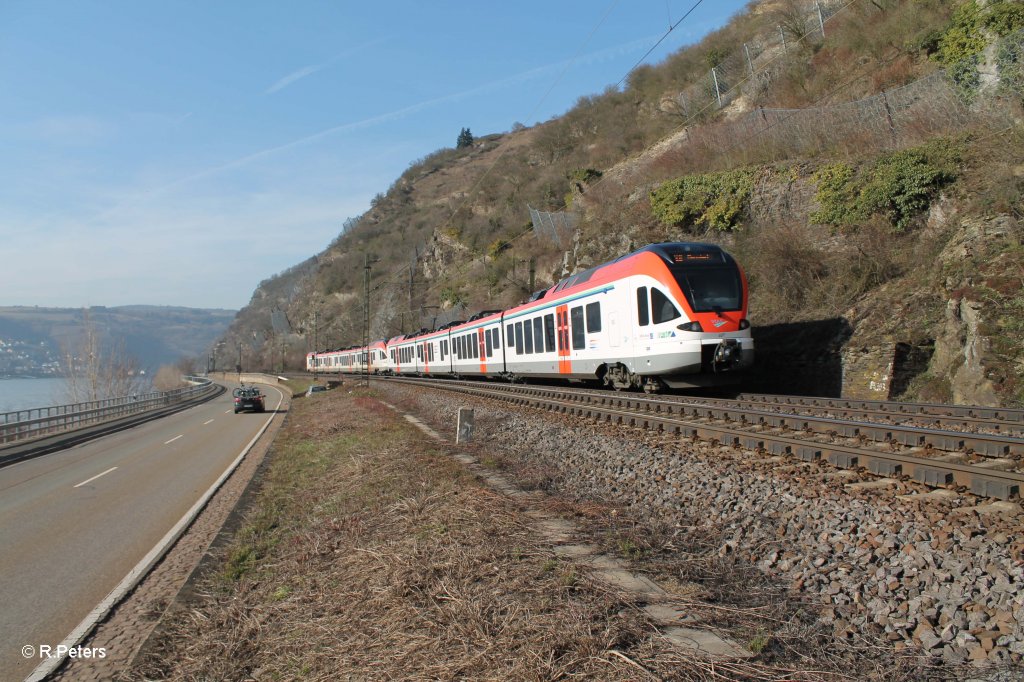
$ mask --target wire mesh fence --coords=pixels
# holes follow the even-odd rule
[[[799,43],[824,40],[828,20],[849,4],[849,0],[821,0],[809,4],[802,10],[780,11],[776,30],[761,37],[736,46],[724,53],[700,79],[678,93],[671,101],[678,114],[687,120],[705,111],[724,107],[744,92],[744,84],[748,89],[761,87],[772,78],[772,65],[779,56],[797,48]]]
[[[533,226],[534,235],[538,238],[554,244],[563,250],[568,248],[571,244],[575,229],[579,221],[579,217],[576,213],[568,212],[546,212],[535,209],[527,205]]]
[[[780,109],[756,108],[724,121],[681,128],[677,143],[660,159],[675,172],[700,172],[799,157],[830,155],[838,156],[908,147],[938,136],[954,135],[966,130],[997,131],[1022,123],[1024,113],[1024,30],[1002,38],[986,57],[977,56],[903,86],[852,102],[804,109]],[[646,172],[640,166],[621,175]]]

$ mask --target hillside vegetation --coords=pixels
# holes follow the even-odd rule
[[[759,366],[750,388],[992,404],[1024,403],[1024,250],[1021,245],[1024,134],[1022,130],[1024,5],[1004,0],[983,2],[863,0],[822,4],[821,21],[813,3],[785,0],[753,3],[722,29],[654,66],[639,67],[621,87],[583,98],[565,115],[540,124],[480,137],[460,148],[443,149],[415,162],[321,254],[260,286],[233,324],[226,340],[250,342],[255,362],[269,368],[298,368],[306,350],[363,342],[364,276],[370,273],[370,337],[386,337],[511,304],[565,276],[655,241],[711,240],[733,251],[748,273]],[[527,207],[574,216],[571,230],[533,232]]]

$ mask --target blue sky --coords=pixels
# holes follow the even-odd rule
[[[565,113],[580,96],[599,93],[617,82],[696,0],[570,0],[501,2],[295,2],[144,0],[0,0],[0,305],[80,306],[142,304],[238,309],[248,302],[258,282],[321,251],[339,232],[345,218],[356,217],[413,162],[438,149],[453,146],[460,129],[468,126],[476,136],[507,131],[517,122],[530,125]],[[653,64],[725,23],[746,1],[704,1],[645,61]]]

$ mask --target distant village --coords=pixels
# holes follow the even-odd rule
[[[30,341],[15,339],[0,338],[0,378],[35,377],[56,377],[62,374],[59,359],[48,344],[44,341]]]

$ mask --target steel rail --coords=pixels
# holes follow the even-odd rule
[[[1001,457],[1024,454],[1024,438],[1009,435],[966,432],[896,424],[881,424],[854,420],[781,413],[752,408],[716,406],[636,395],[537,386],[507,385],[499,389],[538,395],[560,394],[591,403],[646,410],[676,412],[693,417],[730,421],[851,438],[865,438],[881,443],[897,443],[909,447],[926,447],[953,452],[976,453],[989,457]]]
[[[943,415],[912,411],[898,412],[888,409],[874,409],[870,405],[862,408],[833,405],[810,405],[792,402],[785,403],[745,399],[705,398],[696,399],[684,396],[672,395],[659,397],[686,404],[757,409],[770,409],[797,416],[820,416],[815,413],[828,413],[833,418],[884,424],[911,426],[922,426],[926,428],[953,428],[970,429],[969,433],[983,433],[987,430],[996,433],[1020,437],[1024,436],[1024,422],[1006,421],[1000,419],[953,415]],[[896,403],[882,403],[889,406]]]
[[[873,410],[904,416],[927,415],[970,418],[982,420],[998,420],[1008,422],[1024,423],[1024,409],[976,406],[870,400],[773,395],[769,394],[741,394],[737,400],[774,404],[785,406],[795,406],[837,409]]]
[[[387,377],[388,381],[439,388],[471,395],[494,398],[522,405],[532,406],[588,418],[672,432],[681,436],[763,451],[776,455],[792,455],[804,461],[825,460],[838,467],[849,469],[863,467],[873,474],[884,476],[907,475],[921,483],[935,487],[961,486],[980,496],[1006,499],[1019,494],[1024,482],[1024,473],[993,469],[961,463],[803,439],[794,434],[753,433],[748,430],[689,421],[685,416],[665,410],[650,409],[651,399],[608,396],[604,401],[579,400],[583,392],[552,388],[508,386],[434,379],[415,379],[404,377]],[[710,413],[723,412],[721,419],[727,419],[722,409],[710,408]]]

